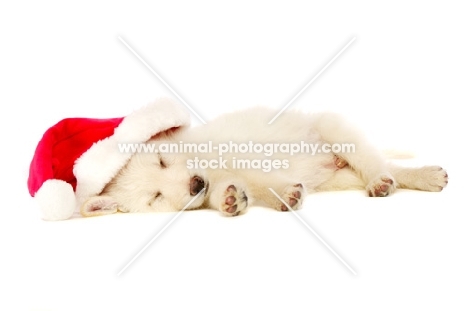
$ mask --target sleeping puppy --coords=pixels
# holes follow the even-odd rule
[[[146,142],[149,152],[135,153],[127,164],[99,195],[91,198],[82,205],[81,212],[85,217],[119,212],[178,211],[184,209],[213,208],[228,216],[236,216],[243,213],[249,205],[256,204],[270,206],[281,212],[300,208],[305,196],[313,192],[333,190],[363,189],[370,197],[386,197],[399,188],[427,191],[440,191],[448,184],[447,172],[438,166],[427,166],[416,168],[401,167],[387,161],[382,153],[369,143],[360,131],[337,114],[329,113],[306,114],[298,111],[287,111],[271,124],[267,123],[276,112],[264,106],[223,115],[205,125],[184,130]],[[168,152],[168,145],[175,147]]]

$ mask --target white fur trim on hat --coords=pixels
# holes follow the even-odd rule
[[[153,136],[174,127],[182,127],[190,125],[190,116],[187,110],[179,104],[173,100],[168,98],[162,98],[128,115],[115,130],[113,135],[96,143],[89,149],[76,161],[73,171],[77,180],[76,193],[77,203],[79,206],[86,200],[91,197],[99,194],[112,179],[125,165],[132,155],[129,151],[128,153],[119,152],[118,143],[142,143],[146,142]]]

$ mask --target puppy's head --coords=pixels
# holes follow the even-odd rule
[[[94,216],[112,213],[118,211],[127,212],[178,211],[184,209],[195,209],[202,206],[209,186],[202,170],[188,170],[186,157],[182,154],[136,153],[127,164],[104,189],[99,196],[94,197],[87,201],[81,208],[81,213],[86,216]]]
[[[127,212],[166,211],[173,211],[185,209],[192,209],[200,207],[203,203],[208,185],[202,171],[194,171],[188,169],[185,157],[180,154],[166,154],[159,153],[155,154],[139,154],[135,155],[113,184],[119,188],[120,196],[123,203],[121,210]],[[115,194],[111,195],[117,198]]]

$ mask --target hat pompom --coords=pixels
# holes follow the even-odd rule
[[[76,206],[76,200],[74,190],[70,184],[62,180],[54,179],[45,181],[35,195],[35,200],[40,207],[42,219],[52,221],[69,219],[74,214]]]

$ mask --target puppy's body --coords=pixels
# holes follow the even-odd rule
[[[428,166],[420,168],[403,168],[387,162],[381,153],[367,142],[364,135],[338,115],[329,113],[307,114],[296,111],[287,111],[271,124],[267,124],[276,111],[260,107],[223,115],[208,124],[179,132],[173,135],[152,140],[148,144],[159,144],[169,142],[176,144],[206,144],[211,141],[211,145],[217,147],[223,144],[240,145],[249,143],[267,145],[313,144],[321,151],[313,155],[306,153],[291,154],[280,152],[271,155],[260,152],[241,153],[231,150],[220,155],[218,150],[199,153],[136,153],[125,167],[106,187],[100,195],[89,200],[82,206],[82,213],[87,216],[111,213],[118,210],[126,212],[153,211],[175,211],[183,209],[203,188],[205,190],[187,208],[209,207],[219,210],[225,215],[234,216],[240,214],[252,203],[264,204],[283,211],[300,208],[302,201],[307,193],[330,190],[365,189],[369,196],[386,196],[394,192],[396,187],[429,191],[441,191],[447,183],[447,173],[439,166]],[[224,163],[222,169],[211,168],[201,169],[187,167],[195,158],[216,164]],[[333,153],[321,148],[324,144],[355,147],[354,153],[347,150],[337,150]],[[242,168],[239,162],[265,164],[263,168]],[[268,165],[276,160],[277,168],[268,171]],[[273,192],[279,195],[283,200],[278,199]]]

